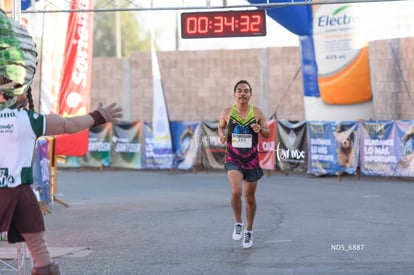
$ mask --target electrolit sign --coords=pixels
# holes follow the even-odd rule
[[[354,5],[323,5],[314,8],[314,18],[313,22],[315,53],[316,61],[318,65],[318,80],[321,96],[326,103],[333,104],[348,104],[364,102],[371,100],[370,79],[368,55],[368,44],[364,35],[362,23],[362,9],[354,8]]]
[[[332,4],[325,5],[287,5],[283,7],[268,9],[266,14],[293,33],[299,36],[300,42],[305,116],[307,120],[349,120],[368,119],[374,117],[369,63],[368,40],[366,29],[373,24],[373,8],[364,8],[365,4]],[[269,3],[292,3],[288,0],[247,0],[253,5]],[[295,0],[295,2],[309,2],[306,0]]]
[[[319,75],[324,77],[332,75],[342,70],[354,60],[359,53],[361,48],[365,46],[366,42],[358,37],[358,16],[352,13],[351,6],[346,6],[339,8],[326,5],[315,11],[314,17],[315,19],[313,24],[315,49],[317,63],[319,64],[318,71]]]

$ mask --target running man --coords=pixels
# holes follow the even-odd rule
[[[226,143],[225,166],[232,191],[231,200],[231,204],[234,214],[235,222],[232,236],[234,240],[242,240],[243,248],[250,248],[253,244],[253,225],[256,209],[256,203],[255,194],[258,181],[264,174],[260,167],[259,162],[257,146],[259,138],[259,134],[265,138],[269,137],[270,133],[267,121],[261,109],[249,104],[252,94],[251,85],[245,80],[240,80],[235,84],[233,96],[235,100],[235,105],[227,108],[221,113],[218,129],[218,133],[222,144]],[[242,199],[243,189],[246,206],[246,225],[245,228],[242,219]]]

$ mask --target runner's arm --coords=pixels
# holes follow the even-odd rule
[[[226,109],[221,113],[218,125],[218,132],[220,141],[223,145],[227,140],[227,137],[225,132],[227,125],[229,110],[230,109]]]
[[[270,136],[270,130],[266,119],[263,113],[260,108],[255,108],[255,114],[257,123],[259,127],[256,132],[261,134],[261,136],[265,138],[269,138]]]

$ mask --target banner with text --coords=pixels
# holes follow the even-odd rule
[[[112,125],[113,129],[111,152],[111,167],[118,168],[128,168],[139,169],[143,168],[142,161],[142,139],[143,135],[142,131],[143,123],[140,121],[135,121],[135,122]]]
[[[277,120],[277,129],[278,141],[276,149],[277,166],[282,170],[287,171],[302,172],[306,172],[307,168],[307,153],[306,130],[306,121],[299,121]]]
[[[153,169],[171,169],[173,160],[172,157],[172,140],[171,143],[171,148],[165,147],[160,146],[160,143],[156,141],[153,134],[154,134],[152,126],[154,124],[150,123],[144,122],[143,129],[144,144],[143,159],[143,164],[144,168]],[[168,133],[168,139],[171,139],[171,135]],[[168,132],[170,132],[168,124]]]
[[[93,31],[94,13],[88,12],[74,12],[69,14],[63,61],[61,71],[62,75],[59,98],[58,113],[65,117],[69,117],[87,114],[90,109],[91,71],[92,67],[93,45]],[[57,135],[55,141],[55,155],[82,156],[86,154],[88,149],[88,129],[78,133],[69,135]],[[81,1],[71,1],[71,10],[90,9],[94,7],[93,0],[85,0]],[[74,144],[78,146],[71,146]]]
[[[268,138],[264,138],[260,135],[259,134],[258,150],[258,154],[260,163],[260,167],[265,170],[274,170],[276,165],[276,159],[275,154],[277,138],[276,137],[276,122],[274,119],[268,121],[269,128],[270,132],[270,137]]]
[[[201,148],[200,146],[201,153],[201,163],[204,168],[220,169],[224,169],[225,151],[226,149],[225,144],[221,144],[219,139],[218,132],[218,121],[201,121]]]
[[[310,148],[308,166],[308,172],[314,174],[338,174],[344,172],[350,174],[355,174],[358,166],[358,157],[359,153],[358,146],[358,123],[353,121],[347,122],[342,122],[328,121],[324,122],[318,121],[320,122],[308,122],[307,126],[308,136],[308,145]]]
[[[307,135],[309,150],[308,173],[319,175],[332,174],[337,174],[337,166],[335,165],[336,155],[336,151],[335,144],[333,138],[333,128],[332,122],[324,122],[312,121],[307,123],[307,129],[308,137]]]
[[[112,124],[108,123],[91,128],[89,131],[88,147],[88,151],[86,155],[81,158],[81,165],[85,167],[109,167],[111,162],[111,152],[112,130],[113,132]]]
[[[360,153],[361,151],[360,163],[361,173],[366,175],[381,176],[391,176],[395,175],[397,160],[397,155],[399,155],[396,151],[395,138],[396,136],[395,131],[395,125],[393,121],[363,121],[359,127],[360,143]]]

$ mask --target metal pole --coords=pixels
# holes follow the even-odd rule
[[[260,51],[260,85],[261,89],[260,98],[260,105],[263,112],[266,118],[268,117],[268,78],[267,74],[268,64],[268,49],[263,47]]]
[[[131,90],[132,92],[131,83],[131,71],[130,60],[126,58],[122,58],[122,77],[123,81],[122,85],[123,97],[123,103],[122,105],[124,113],[124,117],[123,120],[126,121],[131,121],[133,120],[132,115],[132,95]]]
[[[13,0],[12,5],[12,19],[18,22],[22,21],[21,20],[21,0]]]
[[[116,56],[117,58],[121,58],[122,56],[122,35],[120,13],[120,11],[116,11],[115,14],[115,23],[116,47]],[[119,1],[117,0],[116,3],[116,4],[119,9]]]

